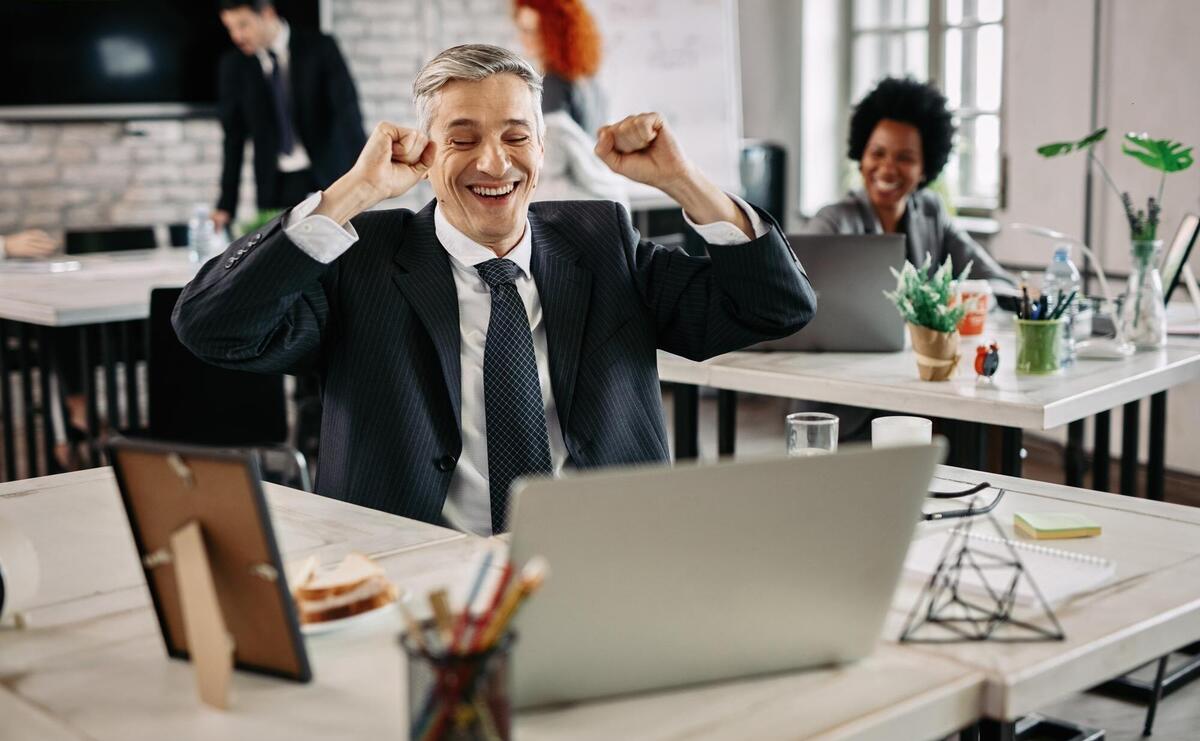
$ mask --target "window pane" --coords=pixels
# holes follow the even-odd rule
[[[998,25],[989,25],[978,28],[977,41],[977,54],[975,74],[975,99],[978,107],[983,110],[999,111],[1001,96],[1002,44],[1002,28]]]
[[[853,55],[853,71],[851,89],[851,103],[856,102],[863,97],[883,74],[885,67],[885,60],[883,56],[883,49],[884,39],[878,34],[864,34],[855,39]]]
[[[903,73],[911,76],[918,80],[928,80],[929,74],[928,32],[923,31],[906,32],[904,39],[904,56]]]
[[[950,29],[945,34],[944,61],[943,79],[944,83],[944,93],[947,97],[951,108],[956,109],[961,108],[963,99],[962,90],[962,41],[963,31],[956,29]]]
[[[905,24],[908,26],[924,26],[928,25],[929,15],[929,0],[906,0],[906,5]]]
[[[946,0],[945,9],[945,19],[947,24],[952,25],[957,25],[963,23],[963,0]]]
[[[999,181],[999,162],[1000,150],[999,117],[992,115],[983,115],[975,119],[973,155],[973,181],[970,189],[973,195],[993,196],[998,193]]]
[[[853,16],[855,28],[875,28],[879,26],[881,21],[880,12],[880,4],[885,0],[854,0]]]
[[[859,29],[874,29],[886,26],[896,26],[905,22],[905,8],[906,0],[854,0],[854,28]],[[927,0],[908,0],[908,2],[927,2]]]
[[[1001,20],[1003,13],[1003,0],[977,0],[977,17],[980,22],[996,22]]]

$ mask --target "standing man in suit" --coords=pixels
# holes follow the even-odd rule
[[[224,155],[220,197],[212,218],[220,230],[232,220],[237,205],[245,141],[249,137],[254,145],[254,169],[257,200],[259,209],[289,208],[309,194],[326,187],[352,167],[365,139],[356,91],[344,60],[332,36],[289,26],[276,12],[271,0],[219,0],[220,17],[237,49],[228,51],[219,64],[219,111],[224,133]]]
[[[723,193],[691,164],[658,114],[632,116],[600,130],[596,153],[612,170],[673,196],[709,244],[709,257],[696,257],[640,239],[623,207],[604,201],[531,202],[543,156],[540,76],[516,54],[490,45],[466,45],[445,50],[425,66],[414,83],[418,130],[380,123],[350,172],[204,266],[176,305],[174,324],[182,342],[208,362],[242,369],[275,372],[315,366],[323,379],[324,409],[318,493],[429,522],[440,522],[447,500],[454,504],[468,528],[482,535],[507,529],[509,484],[519,474],[670,460],[656,364],[657,348],[698,360],[798,331],[814,314],[815,296],[779,228],[767,214]],[[428,178],[437,198],[421,210],[367,211],[380,201],[402,194]]]

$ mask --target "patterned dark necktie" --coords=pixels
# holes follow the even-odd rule
[[[532,337],[524,305],[514,283],[521,269],[508,259],[492,259],[476,265],[477,272],[490,287],[491,311],[484,352],[484,389],[489,481],[493,532],[504,532],[508,526],[509,488],[513,478],[532,473],[553,473],[547,428]]]
[[[295,139],[290,112],[290,104],[286,82],[276,53],[272,50],[268,50],[268,55],[272,63],[270,78],[270,84],[279,134],[278,153],[284,155],[290,154],[294,150]]]

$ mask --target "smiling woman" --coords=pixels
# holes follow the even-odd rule
[[[919,266],[928,257],[935,268],[949,258],[957,265],[972,264],[970,277],[1010,284],[1014,282],[992,257],[951,219],[940,198],[925,187],[939,176],[949,157],[955,131],[946,98],[934,86],[909,79],[885,78],[859,102],[851,118],[848,153],[851,160],[858,162],[864,188],[849,193],[843,200],[823,207],[805,227],[808,233],[841,234],[905,233],[908,261]]]

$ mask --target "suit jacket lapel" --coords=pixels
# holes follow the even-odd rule
[[[550,375],[561,427],[566,432],[570,414],[579,362],[579,355],[589,303],[592,277],[590,272],[577,263],[580,257],[576,247],[547,225],[531,210],[529,216],[532,233],[532,248],[531,271],[538,289],[547,336]]]
[[[457,293],[448,256],[436,237],[433,217],[435,201],[431,202],[413,217],[395,254],[396,269],[394,281],[409,301],[431,338],[440,363],[454,413],[455,424],[461,428],[461,397],[460,330]]]

